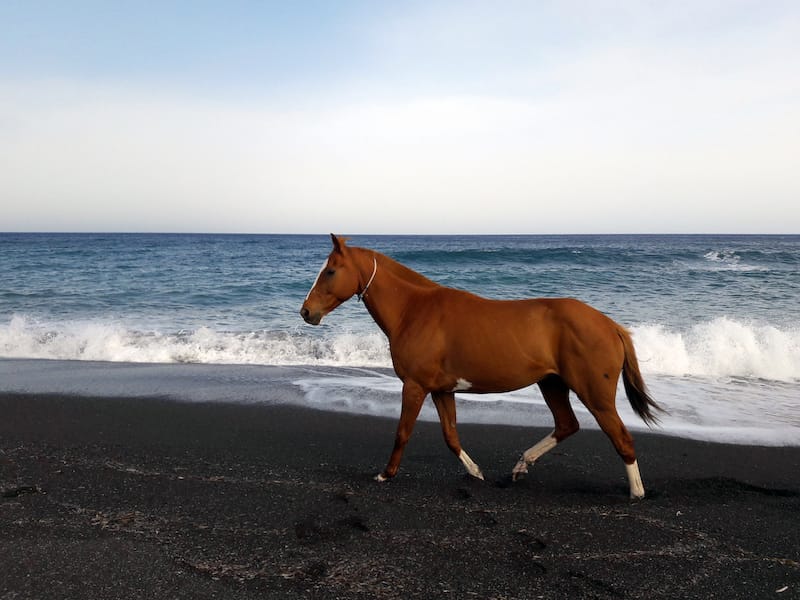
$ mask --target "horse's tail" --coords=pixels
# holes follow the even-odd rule
[[[633,409],[639,417],[649,425],[658,424],[658,418],[653,414],[653,410],[664,411],[649,395],[640,372],[635,350],[630,334],[625,328],[618,326],[617,332],[623,344],[624,350],[624,359],[622,371],[622,377],[626,394]]]

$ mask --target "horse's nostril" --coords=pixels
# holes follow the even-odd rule
[[[309,317],[310,313],[310,312],[307,308],[303,307],[300,312],[301,316],[303,319],[307,319]]]

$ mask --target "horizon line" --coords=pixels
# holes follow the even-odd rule
[[[337,235],[352,236],[387,237],[476,237],[532,236],[799,236],[800,232],[704,232],[700,231],[692,232],[563,232],[544,233],[540,232],[469,232],[431,233],[409,232],[373,233],[361,231],[355,232],[337,233]],[[295,232],[199,231],[157,231],[133,230],[0,230],[0,235],[158,235],[171,236],[186,235],[249,236],[328,236],[331,232]]]

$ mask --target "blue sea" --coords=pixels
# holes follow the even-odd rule
[[[172,397],[183,401],[289,403],[331,410],[398,416],[400,384],[392,374],[387,342],[362,305],[352,299],[326,318],[320,327],[306,326],[297,312],[331,246],[328,235],[0,234],[0,391],[96,395]],[[668,410],[658,431],[678,436],[746,444],[800,445],[800,236],[640,235],[524,236],[356,236],[349,243],[378,250],[443,284],[495,298],[574,297],[588,302],[632,330],[643,374],[655,399]],[[460,421],[547,425],[553,423],[537,387],[502,395],[460,395],[458,406]],[[620,387],[617,399],[620,412],[631,429],[646,428],[632,413]],[[581,425],[592,428],[593,420],[573,398]],[[427,405],[421,418],[436,420],[435,411]]]

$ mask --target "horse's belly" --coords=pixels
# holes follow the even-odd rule
[[[455,384],[446,391],[480,393],[502,393],[517,390],[534,384],[550,373],[547,369],[511,368],[507,365],[505,367],[492,370],[480,369],[456,369],[450,377],[450,381],[455,380]]]

